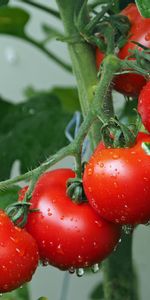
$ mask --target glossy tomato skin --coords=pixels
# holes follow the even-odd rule
[[[140,113],[142,120],[143,123],[146,129],[150,132],[150,81],[148,81],[146,85],[143,88],[139,96],[138,103],[138,112]]]
[[[38,262],[39,257],[37,245],[35,241],[31,235],[23,229],[14,226],[14,225],[4,211],[0,210],[0,293],[5,293],[17,288],[26,282],[31,280],[32,276],[36,269]]]
[[[101,144],[97,148],[86,166],[83,178],[83,185],[88,200],[91,205],[100,216],[112,222],[122,224],[131,224],[131,225],[148,222],[150,219],[150,156],[143,150],[142,145],[143,142],[150,142],[150,135],[142,133],[139,133],[136,143],[132,148],[120,148],[114,149],[106,148],[102,149]]]
[[[97,214],[88,203],[80,204],[75,204],[66,194],[66,183],[69,178],[73,178],[75,175],[73,171],[69,169],[58,169],[46,173],[41,176],[37,183],[31,199],[31,209],[39,209],[39,212],[34,212],[29,215],[26,228],[35,239],[36,239],[40,253],[40,257],[44,264],[48,263],[61,269],[65,270],[73,267],[78,268],[92,265],[100,261],[110,254],[120,238],[120,227],[103,220]]]
[[[129,55],[130,55],[129,49],[133,49],[138,46],[133,43],[130,41],[135,41],[149,48],[150,46],[150,19],[142,17],[139,12],[135,4],[132,3],[127,6],[124,10],[122,10],[121,14],[126,16],[129,18],[131,25],[128,42],[121,48],[118,54],[119,59],[124,59]],[[146,83],[146,81],[144,77],[138,74],[124,74],[117,76],[114,80],[114,88],[118,91],[128,96],[138,96],[142,88]],[[98,69],[104,57],[103,53],[97,48],[96,51],[96,62]]]

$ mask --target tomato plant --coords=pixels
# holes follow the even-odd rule
[[[131,24],[131,27],[129,33],[129,37],[127,42],[120,50],[118,54],[118,57],[123,60],[131,54],[129,51],[137,47],[132,41],[134,41],[143,45],[149,48],[150,46],[150,19],[146,19],[142,17],[135,4],[130,4],[123,10],[122,10],[121,14],[128,17]],[[144,77],[138,74],[132,73],[133,74],[129,73],[130,74],[121,74],[116,77],[114,81],[114,87],[117,91],[129,96],[135,97],[136,96],[140,94],[141,88],[145,85],[146,81]],[[97,67],[98,69],[104,57],[104,55],[97,47],[96,52],[96,61]]]
[[[39,212],[34,212],[29,215],[26,227],[29,233],[35,238],[39,248],[40,258],[44,264],[48,263],[64,270],[71,268],[87,267],[99,262],[109,255],[112,252],[120,237],[120,227],[119,227],[100,218],[93,210],[88,203],[76,204],[66,195],[66,183],[69,178],[73,178],[76,174],[70,169],[57,169],[43,174],[38,181],[34,190],[31,201],[31,209],[39,209]]]
[[[26,282],[31,280],[32,276],[35,271],[37,267],[39,255],[38,254],[38,250],[37,245],[35,241],[31,235],[23,229],[16,227],[9,218],[4,211],[0,210],[0,292],[3,293],[13,290],[20,286]]]
[[[138,101],[138,111],[140,114],[142,118],[142,121],[146,129],[150,132],[150,81],[148,81],[146,85],[145,85],[140,93]]]
[[[140,133],[134,146],[130,148],[119,148],[113,149],[109,148],[101,149],[97,148],[95,152],[90,159],[86,167],[83,178],[83,183],[88,200],[94,209],[98,212],[100,216],[115,223],[124,224],[132,224],[145,223],[150,220],[150,201],[149,203],[150,195],[150,157],[143,148],[144,142],[150,142],[150,135],[142,133]]]

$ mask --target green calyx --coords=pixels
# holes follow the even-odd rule
[[[13,222],[13,223],[19,227],[24,227],[27,221],[28,214],[29,210],[31,204],[29,202],[21,201],[20,202],[16,202],[6,208],[5,210],[7,214]]]
[[[82,203],[87,201],[84,192],[82,182],[82,180],[83,179],[75,177],[77,178],[72,178],[67,181],[67,195],[71,198],[73,202],[78,203]]]
[[[128,37],[128,33],[130,29],[130,23],[128,18],[127,17],[120,14],[114,15],[113,10],[113,2],[110,2],[110,3],[104,6],[102,6],[101,11],[97,13],[96,14],[94,10],[95,16],[83,27],[78,27],[80,33],[85,41],[86,41],[97,46],[101,51],[108,54],[109,53],[113,53],[115,52],[115,48],[120,48],[124,46],[124,45],[127,41]]]
[[[134,145],[137,135],[141,126],[141,119],[140,115],[136,112],[137,113],[136,120],[135,124],[131,124],[127,126],[119,121],[117,118],[118,117],[113,118],[109,118],[111,119],[106,123],[104,123],[101,129],[102,139],[104,143],[107,148],[127,148],[132,146],[133,145]]]

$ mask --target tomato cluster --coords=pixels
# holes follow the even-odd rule
[[[88,162],[83,173],[83,188],[87,201],[82,201],[76,204],[67,193],[67,183],[70,178],[74,179],[76,175],[74,171],[70,169],[59,169],[47,172],[41,175],[35,186],[31,200],[30,211],[28,215],[27,223],[25,229],[17,228],[4,211],[0,210],[0,293],[10,291],[20,286],[31,279],[36,269],[39,260],[45,265],[50,264],[62,270],[68,270],[72,272],[81,268],[90,267],[104,260],[114,249],[118,243],[121,235],[121,225],[129,225],[144,224],[150,221],[150,135],[145,133],[139,133],[133,146],[129,148],[107,148],[100,142]],[[150,131],[150,107],[149,103],[150,87],[150,81],[146,83],[145,78],[137,74],[124,74],[115,77],[115,89],[124,94],[130,96],[136,96],[140,93],[138,104],[138,110],[141,115],[143,123],[148,131]],[[139,13],[135,5],[131,4],[121,12],[128,17],[131,23],[131,27],[128,41],[124,47],[119,51],[118,55],[121,59],[125,59],[129,54],[129,49],[133,49],[136,45],[131,42],[133,40],[150,48],[150,33],[146,34],[144,33],[150,30],[150,19],[144,19]],[[101,64],[104,55],[99,49],[96,50],[97,68]],[[19,201],[23,200],[28,187],[24,187],[19,194]]]

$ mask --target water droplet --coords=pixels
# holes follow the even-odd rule
[[[150,41],[150,32],[145,35],[145,39],[146,41]]]
[[[91,268],[94,274],[95,273],[99,271],[99,265],[98,264],[94,264]]]
[[[22,249],[16,248],[16,252],[19,253],[20,256],[24,256],[24,251],[25,253],[24,249]]]
[[[94,240],[93,244],[94,248],[97,248],[97,244]]]
[[[121,221],[125,221],[126,219],[126,217],[125,216],[121,216]]]
[[[63,255],[64,253],[63,248],[62,250],[62,245],[60,243],[57,247],[57,253]]]
[[[90,176],[92,173],[92,169],[90,167],[88,170],[88,175]]]
[[[116,218],[115,221],[117,223],[119,223],[119,219]]]
[[[18,243],[18,239],[14,238],[15,237],[10,236],[10,238],[13,242],[17,244]]]
[[[63,217],[62,215],[60,219],[63,220],[64,220],[64,214]]]
[[[113,159],[118,159],[119,157],[119,155],[115,154],[113,155]]]
[[[0,244],[1,247],[5,247],[5,243],[1,241]]]
[[[92,190],[92,189],[89,185],[88,190],[91,194]]]
[[[45,267],[49,265],[49,263],[47,259],[44,259],[42,262],[42,266]]]
[[[104,167],[104,163],[100,163],[99,165],[102,169]]]
[[[82,268],[80,268],[76,270],[76,273],[78,277],[82,277],[84,274],[84,269]]]
[[[126,235],[127,234],[131,234],[133,229],[134,228],[130,225],[125,225],[124,224],[123,229]]]
[[[119,243],[121,243],[122,239],[120,238],[118,242]]]
[[[82,259],[81,255],[78,255],[78,262],[82,262],[83,259]]]
[[[75,272],[75,268],[74,267],[70,267],[68,271],[69,271],[70,274],[73,274]]]

